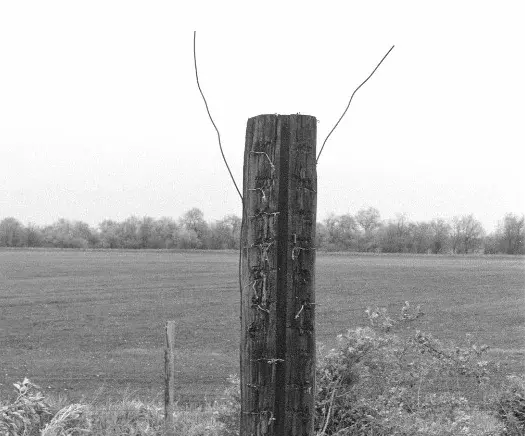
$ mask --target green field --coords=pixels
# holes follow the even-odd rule
[[[164,322],[174,319],[177,323],[178,362],[176,374],[178,395],[182,402],[216,398],[223,391],[228,375],[238,372],[239,300],[237,252],[1,250],[0,258],[0,398],[11,392],[13,383],[27,376],[47,391],[67,393],[73,400],[104,387],[107,392],[119,393],[128,387],[144,396],[158,396],[163,390]],[[395,255],[355,255],[318,253],[316,266],[317,322],[317,341],[330,347],[339,332],[365,324],[363,313],[367,306],[386,306],[393,310],[400,308],[405,300],[421,305],[425,314],[416,327],[444,340],[460,340],[468,333],[473,333],[482,342],[491,346],[491,356],[501,361],[505,372],[523,372],[525,355],[525,271],[523,258]]]

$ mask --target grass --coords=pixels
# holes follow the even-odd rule
[[[28,376],[47,394],[66,394],[71,401],[79,401],[102,387],[119,399],[126,388],[133,388],[144,400],[158,398],[163,388],[164,322],[169,319],[177,321],[178,364],[176,372],[177,392],[181,402],[202,403],[221,397],[229,374],[238,372],[239,291],[237,279],[237,254],[233,252],[16,250],[1,250],[0,256],[0,397],[6,398],[12,391],[12,382]],[[467,332],[492,347],[492,357],[501,360],[505,372],[524,372],[525,350],[525,311],[524,294],[525,270],[522,258],[494,257],[318,254],[316,266],[317,322],[317,341],[331,346],[336,335],[348,328],[365,324],[363,313],[367,306],[399,307],[405,300],[421,305],[427,314],[419,323],[419,328],[441,339],[460,341]]]
[[[221,413],[229,410],[226,406],[216,403],[193,407],[174,405],[172,425],[165,424],[163,403],[159,402],[145,402],[125,391],[120,398],[108,401],[105,392],[100,391],[91,398],[84,398],[82,402],[69,404],[64,397],[44,396],[30,380],[26,379],[17,385],[17,397],[13,403],[0,403],[0,435],[19,436],[69,436],[80,435],[117,436],[123,435],[136,436],[160,436],[164,435],[179,436],[219,436],[224,426],[218,419]]]

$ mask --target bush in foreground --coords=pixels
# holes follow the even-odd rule
[[[384,308],[368,309],[366,313],[371,327],[352,329],[338,336],[337,346],[326,353],[320,352],[316,371],[315,428],[317,436],[332,435],[342,436],[359,435],[438,436],[467,435],[477,436],[524,435],[525,385],[523,377],[513,378],[503,387],[497,387],[498,366],[485,358],[488,347],[477,344],[469,335],[461,346],[445,346],[438,340],[417,330],[409,331],[403,328],[423,315],[418,308],[413,309],[406,302],[398,318],[391,317]],[[219,416],[219,421],[225,426],[228,436],[238,435],[239,421],[239,382],[235,380],[230,392],[230,409]],[[405,331],[393,333],[398,328]]]
[[[492,401],[492,407],[496,412],[500,420],[505,424],[506,430],[505,435],[525,435],[525,375],[513,375],[508,377],[502,387],[495,395]]]

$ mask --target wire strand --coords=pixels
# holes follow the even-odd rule
[[[345,110],[335,125],[325,139],[316,160],[316,165],[318,162],[321,154],[323,150],[328,139],[339,124],[342,119],[348,110],[353,98],[356,93],[372,76],[395,46],[393,45],[377,65],[371,73],[354,91],[351,96],[348,104]]]
[[[196,31],[194,31],[193,47],[194,61],[195,70],[197,85],[206,107],[207,112],[211,122],[217,133],[218,140],[220,151],[227,169],[235,187],[237,191],[242,202],[243,198],[228,164],[225,156],[223,150],[219,131],[210,113],[207,102],[200,85],[199,80],[197,65],[196,54]]]

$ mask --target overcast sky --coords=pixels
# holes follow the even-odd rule
[[[357,93],[345,118],[328,142],[318,165],[318,220],[330,213],[354,213],[362,207],[375,206],[386,219],[403,212],[413,221],[473,213],[490,232],[506,212],[525,212],[524,159],[525,35],[520,2],[366,2],[367,7],[351,7],[353,2],[327,3],[215,2],[186,9],[177,2],[144,2],[120,1],[60,2],[0,2],[0,217],[13,216],[26,223],[48,224],[60,217],[96,224],[106,218],[121,220],[131,215],[179,216],[191,207],[200,207],[210,221],[241,210],[239,199],[221,160],[216,137],[195,83],[192,46],[193,30],[197,30],[197,54],[201,84],[222,137],[224,149],[237,181],[242,184],[242,162],[247,118],[264,113],[301,113],[318,117],[318,148],[343,111],[353,90],[370,72],[393,44],[395,48],[369,82]]]

